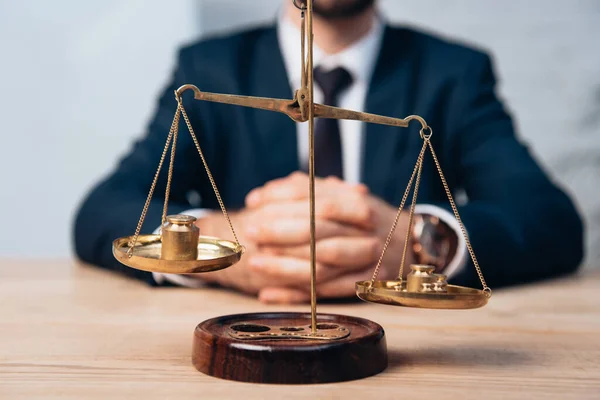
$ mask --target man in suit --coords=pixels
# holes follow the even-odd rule
[[[568,197],[548,179],[524,146],[516,139],[512,121],[494,92],[495,81],[490,58],[482,52],[414,30],[386,25],[376,12],[374,0],[319,0],[315,1],[315,101],[327,104],[394,117],[416,114],[424,117],[434,131],[432,140],[452,192],[464,191],[467,199],[458,209],[490,287],[528,282],[574,271],[582,258],[582,222]],[[301,302],[309,300],[309,227],[308,222],[307,127],[277,113],[194,100],[189,92],[184,94],[184,103],[242,244],[248,249],[240,264],[222,271],[195,276],[175,276],[146,273],[121,266],[111,255],[111,240],[133,233],[140,214],[177,105],[172,91],[186,83],[196,84],[202,91],[289,99],[300,83],[299,13],[290,0],[286,0],[276,25],[205,40],[181,49],[175,71],[160,100],[147,132],[109,177],[94,188],[81,207],[75,225],[76,252],[83,261],[123,272],[156,285],[203,286],[207,281],[257,295],[265,302]],[[315,132],[318,294],[322,297],[345,297],[354,294],[354,282],[371,276],[422,144],[417,125],[407,129],[323,119],[316,122]],[[478,286],[479,282],[431,157],[424,162],[416,231],[411,232],[410,261],[432,263],[455,284]],[[177,147],[169,213],[195,214],[202,234],[223,237],[231,236],[189,134],[182,128]],[[379,277],[392,280],[397,274],[408,224],[405,212],[384,259]],[[166,173],[162,174],[146,220],[145,230],[153,230],[160,224]]]

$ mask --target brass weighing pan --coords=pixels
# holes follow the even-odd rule
[[[208,272],[224,269],[238,262],[244,251],[244,247],[231,241],[207,236],[200,236],[198,240],[198,253],[195,260],[167,260],[161,259],[161,250],[162,244],[160,235],[139,235],[131,255],[128,254],[131,236],[116,239],[113,243],[113,253],[117,260],[127,266],[143,271],[176,274],[184,274]]]
[[[369,302],[398,306],[421,308],[442,309],[469,309],[478,308],[486,305],[490,296],[486,291],[459,286],[452,285],[448,285],[445,293],[430,293],[408,292],[406,289],[406,281],[392,280],[379,280],[371,284],[371,281],[361,281],[356,283],[356,294],[362,300]]]

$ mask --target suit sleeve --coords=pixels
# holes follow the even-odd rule
[[[130,151],[121,161],[114,172],[94,188],[83,202],[76,216],[74,231],[74,245],[77,256],[83,261],[140,279],[152,284],[156,284],[151,273],[135,270],[118,263],[112,255],[112,242],[115,238],[134,234],[139,219],[160,159],[173,119],[177,105],[174,95],[174,90],[186,82],[185,65],[185,54],[183,50],[179,55],[177,67],[169,83],[159,99],[157,107],[146,134],[143,138],[135,143]],[[182,119],[177,149],[168,211],[170,215],[191,208],[185,194],[190,190],[191,175],[198,171],[192,166],[183,164],[195,151]],[[141,233],[150,232],[160,225],[166,185],[169,156],[167,154]],[[191,105],[185,104],[191,119]]]
[[[496,82],[489,57],[477,52],[468,69],[458,81],[450,101],[447,131],[450,135],[444,136],[442,159],[453,160],[456,175],[451,177],[455,187],[463,187],[469,199],[466,205],[459,207],[459,211],[488,284],[491,288],[549,278],[575,271],[583,258],[583,231],[582,222],[572,202],[566,194],[553,184],[531,155],[526,147],[517,140],[511,120],[495,93]],[[479,286],[479,281],[471,261],[468,265],[453,281],[458,284]],[[449,203],[437,204],[451,211]]]

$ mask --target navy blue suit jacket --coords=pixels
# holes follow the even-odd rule
[[[492,287],[547,278],[575,270],[582,259],[582,223],[570,199],[549,180],[528,151],[516,138],[512,121],[494,91],[496,83],[489,56],[481,52],[409,29],[386,26],[380,53],[366,99],[366,112],[401,118],[413,114],[423,116],[434,131],[432,141],[452,190],[464,189],[469,199],[459,210],[488,283]],[[192,83],[203,91],[291,99],[292,94],[279,46],[275,27],[266,27],[202,41],[182,49],[174,75],[160,98],[146,135],[138,141],[112,174],[93,189],[80,208],[75,225],[75,250],[82,260],[153,282],[151,274],[122,266],[112,256],[111,243],[115,238],[133,234],[150,186],[176,107],[173,91],[182,84]],[[244,207],[244,197],[251,189],[299,169],[295,123],[284,114],[193,100],[191,92],[185,92],[184,103],[227,207],[233,209]],[[362,179],[373,193],[397,208],[422,144],[417,122],[408,129],[367,124]],[[218,209],[218,204],[186,128],[182,127],[178,142],[169,213],[180,212],[190,208],[189,192],[198,192],[202,200],[200,207]],[[424,165],[419,201],[450,209],[434,165],[429,155]],[[145,224],[145,231],[153,231],[160,223],[167,168],[163,169]],[[454,283],[479,286],[474,267],[470,265],[453,279]]]

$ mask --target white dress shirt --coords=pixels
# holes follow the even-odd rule
[[[313,52],[313,65],[327,71],[342,67],[350,73],[353,79],[352,83],[344,90],[338,94],[338,107],[360,111],[364,110],[367,92],[371,78],[379,52],[383,35],[383,24],[377,17],[370,32],[346,49],[335,54],[327,54],[315,45]],[[361,183],[361,171],[364,142],[364,122],[349,120],[339,120],[343,162],[344,180],[351,183]],[[278,25],[278,38],[291,87],[295,90],[301,86],[301,64],[300,31],[290,20],[283,18]],[[308,123],[297,123],[297,139],[300,164],[303,170],[308,170]],[[314,84],[314,102],[323,103],[323,93],[318,84]]]
[[[367,93],[380,49],[384,28],[383,23],[379,17],[375,17],[370,31],[360,39],[342,51],[334,54],[327,54],[315,45],[313,51],[313,65],[328,71],[340,67],[345,68],[352,76],[353,80],[350,86],[338,94],[338,107],[364,112]],[[351,183],[360,183],[362,179],[361,175],[364,153],[365,124],[359,121],[347,120],[339,120],[341,137],[344,180]],[[301,85],[301,64],[300,31],[296,25],[283,15],[278,22],[277,31],[279,44],[292,90],[297,90]],[[456,233],[459,239],[457,253],[444,272],[449,278],[459,272],[466,264],[466,244],[458,224],[453,215],[446,210],[432,205],[420,204],[416,206],[416,213],[435,215],[450,226]],[[308,123],[297,123],[298,156],[302,169],[307,170],[309,152],[308,133]],[[160,284],[166,279],[175,284],[191,287],[202,287],[202,281],[187,276],[155,274],[154,279]],[[314,85],[314,101],[318,103],[323,102],[323,93],[318,85]],[[195,209],[185,213],[200,218],[205,210]]]

